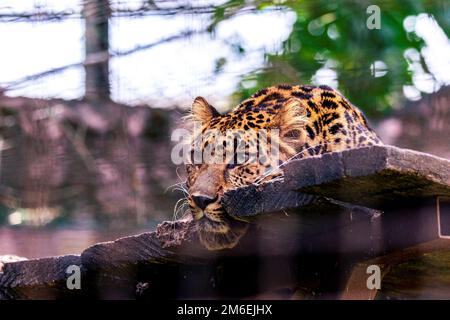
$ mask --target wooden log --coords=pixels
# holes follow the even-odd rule
[[[291,188],[307,193],[331,197],[338,200],[369,206],[376,207],[386,203],[398,202],[399,200],[425,198],[439,196],[450,195],[450,160],[445,159],[422,153],[390,146],[374,146],[372,147],[349,150],[338,153],[327,154],[319,159],[308,159],[295,161],[286,167],[286,184]]]
[[[224,200],[225,207],[236,215],[241,216],[247,216],[262,212],[282,210],[289,206],[302,206],[310,204],[316,200],[313,196],[320,196],[369,207],[377,208],[406,199],[428,198],[439,196],[450,196],[450,160],[410,150],[402,149],[391,146],[374,146],[364,148],[354,149],[293,161],[286,165],[284,172],[285,177],[283,182],[269,183],[257,187],[251,186],[240,188],[225,195]],[[301,194],[293,192],[298,190]]]
[[[84,284],[78,296],[94,298],[129,298],[133,299],[249,297],[281,289],[293,293],[311,279],[316,279],[320,285],[313,287],[323,298],[337,297],[337,288],[343,288],[353,269],[354,264],[439,237],[434,197],[450,195],[450,161],[419,153],[387,146],[357,149],[292,162],[285,168],[285,181],[243,188],[228,192],[224,198],[224,206],[230,214],[248,218],[251,225],[248,232],[234,249],[210,253],[199,244],[195,222],[188,220],[162,223],[156,231],[97,244],[85,250],[80,257],[69,256],[25,261],[5,264],[3,273],[0,277],[0,297],[69,297],[75,294],[64,289],[65,269],[68,263],[81,263]],[[51,288],[53,283],[53,290],[39,294],[35,287]],[[372,204],[384,212],[362,206]]]
[[[133,236],[124,237],[113,241],[96,244],[84,250],[81,256],[81,260],[84,266],[88,266],[90,270],[97,270],[114,269],[116,272],[122,269],[126,270],[130,265],[145,264],[180,263],[197,263],[201,262],[198,257],[180,252],[176,253],[170,249],[174,247],[182,246],[195,241],[195,233],[187,232],[192,226],[190,221],[179,221],[175,223],[165,222],[158,226],[158,231],[154,232],[148,232]]]
[[[225,209],[229,214],[242,217],[249,217],[264,213],[270,213],[292,208],[310,205],[319,204],[321,200],[318,197],[301,193],[287,189],[283,183],[276,182],[258,186],[252,185],[227,192],[224,196],[223,204]]]
[[[450,240],[446,239],[439,239],[422,243],[418,245],[406,248],[388,255],[378,257],[370,260],[357,263],[353,269],[350,277],[343,292],[341,299],[346,300],[374,300],[379,292],[376,288],[372,289],[368,288],[367,283],[368,274],[367,273],[367,268],[374,265],[379,267],[381,272],[381,278],[385,277],[391,269],[400,264],[433,252],[446,251],[450,251]]]
[[[0,277],[0,298],[7,299],[53,299],[63,297],[72,297],[82,294],[78,291],[69,289],[66,284],[69,274],[66,272],[68,267],[72,265],[81,267],[81,260],[79,255],[67,255],[65,256],[53,257],[4,263]]]

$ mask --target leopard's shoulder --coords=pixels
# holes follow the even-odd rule
[[[282,106],[289,100],[298,99],[303,107],[307,120],[304,127],[305,133],[304,147],[306,155],[315,155],[327,152],[340,151],[344,149],[383,144],[381,140],[369,124],[364,114],[337,90],[325,85],[318,86],[304,85],[293,85],[284,84],[270,87],[258,91],[249,98],[240,103],[230,114],[231,126],[247,129],[264,127],[270,124]]]

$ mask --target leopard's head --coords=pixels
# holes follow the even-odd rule
[[[186,166],[187,172],[188,202],[192,216],[197,223],[201,242],[210,250],[216,250],[234,247],[247,230],[248,224],[240,218],[227,214],[222,204],[223,194],[232,189],[252,184],[258,184],[277,179],[282,179],[282,170],[280,165],[294,155],[304,136],[304,109],[298,99],[291,99],[279,105],[274,105],[270,108],[245,108],[240,105],[232,112],[222,115],[203,98],[198,96],[192,106],[190,121],[195,122],[197,130],[193,129],[189,161]]]

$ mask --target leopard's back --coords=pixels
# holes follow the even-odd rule
[[[266,124],[271,122],[282,105],[290,99],[294,98],[299,100],[304,105],[306,122],[304,126],[305,134],[305,140],[301,147],[303,151],[299,154],[299,158],[348,149],[382,144],[381,140],[368,124],[367,120],[361,111],[336,90],[327,86],[289,85],[279,85],[260,90],[235,108],[232,113],[237,115],[236,125],[245,129],[254,128],[264,128]]]

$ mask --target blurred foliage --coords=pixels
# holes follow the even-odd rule
[[[317,70],[324,67],[330,68],[337,72],[338,89],[354,103],[366,112],[369,116],[378,117],[386,115],[403,100],[403,86],[412,84],[412,74],[404,55],[406,49],[413,48],[419,52],[424,45],[423,41],[414,32],[406,32],[404,25],[405,18],[423,13],[431,14],[444,31],[448,31],[450,24],[450,0],[407,0],[371,1],[348,0],[335,2],[326,0],[306,1],[259,1],[229,0],[216,9],[211,26],[211,31],[222,21],[230,18],[250,5],[260,9],[277,6],[294,11],[296,15],[296,20],[290,35],[283,44],[281,52],[274,54],[265,53],[266,63],[265,67],[243,77],[235,96],[236,102],[246,98],[259,89],[279,83],[297,83],[306,84],[310,83]],[[367,7],[375,4],[381,8],[381,29],[368,29],[365,24],[370,14],[366,12]],[[376,77],[372,65],[375,61],[381,61],[387,72],[380,71]],[[420,62],[425,72],[429,73],[422,56]],[[235,42],[234,46],[243,48]]]

